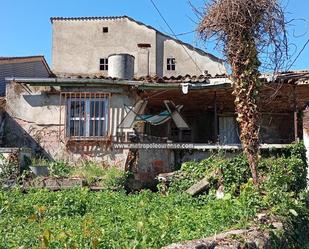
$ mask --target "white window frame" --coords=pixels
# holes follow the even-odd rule
[[[94,98],[96,99],[88,98],[83,99],[75,98],[69,98],[71,99],[67,99],[67,128],[66,126],[67,132],[66,131],[67,137],[74,138],[78,137],[85,138],[94,138],[94,137],[98,138],[104,137],[107,135],[108,131],[108,121],[109,99],[107,98]],[[73,101],[80,102],[84,102],[85,104],[85,112],[83,116],[75,117],[71,117],[71,106]],[[91,103],[94,102],[103,102],[104,104],[104,116],[95,117],[91,117]],[[78,126],[77,135],[73,134],[72,136],[71,134],[71,121],[79,121],[84,123],[84,134],[80,134],[80,126]],[[102,134],[104,135],[99,135],[100,133],[101,125],[99,125],[97,132],[94,128],[95,133],[94,135],[92,134],[90,129],[91,123],[95,125],[95,121],[103,121],[103,130]],[[98,123],[101,124],[101,122]]]

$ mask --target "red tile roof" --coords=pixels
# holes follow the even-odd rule
[[[169,77],[165,76],[163,77],[153,76],[149,76],[135,77],[130,81],[135,81],[149,83],[208,83],[209,79],[222,78],[226,78],[229,76],[225,75],[215,75],[217,76],[213,77],[210,75],[202,75],[196,76],[186,75],[182,76],[180,75],[176,77],[174,76]],[[55,76],[59,78],[76,79],[103,79],[116,80],[116,78],[114,78],[102,75],[94,74],[90,75],[68,74],[58,74]]]

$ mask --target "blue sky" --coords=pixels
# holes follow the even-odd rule
[[[152,26],[165,33],[170,33],[166,25],[151,4],[150,0],[1,0],[0,28],[1,33],[0,44],[0,56],[20,56],[41,54],[45,56],[49,63],[51,60],[51,24],[49,18],[53,16],[100,16],[127,15]],[[293,26],[289,27],[290,47],[294,52],[294,58],[309,38],[309,0],[283,0],[286,7],[287,17],[288,20],[293,18],[298,20],[293,22]],[[176,34],[193,31],[196,27],[197,20],[189,4],[189,0],[154,0],[164,16]],[[199,40],[194,33],[185,35],[179,36],[179,38],[193,45],[197,46],[222,58],[221,54],[214,50],[214,42],[205,43]],[[309,69],[309,44],[293,66],[292,69]],[[197,7],[203,6],[203,0],[190,0]]]

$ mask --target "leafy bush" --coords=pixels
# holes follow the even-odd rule
[[[71,175],[85,178],[89,185],[90,184],[96,184],[106,189],[115,190],[123,189],[127,178],[127,173],[115,167],[108,167],[104,165],[103,166],[93,162],[89,161],[85,161],[82,165],[75,167]]]
[[[42,157],[33,157],[35,158],[31,158],[31,165],[36,166],[49,166],[49,161],[46,159]]]
[[[249,165],[245,156],[243,155],[239,155],[229,159],[215,155],[199,162],[187,162],[183,164],[180,170],[172,178],[169,190],[171,192],[183,192],[199,180],[205,177],[209,179],[211,188],[216,189],[223,184],[225,192],[230,192],[237,195],[242,185],[248,182],[251,177]],[[261,186],[266,191],[271,190],[280,189],[280,192],[294,192],[298,193],[305,189],[306,185],[307,167],[305,157],[305,150],[302,143],[298,143],[289,147],[281,157],[261,158],[258,167],[258,171],[261,182]]]
[[[207,177],[211,184],[211,187],[217,189],[220,185],[224,185],[225,190],[228,191],[233,189],[234,191],[238,190],[238,193],[241,185],[247,182],[250,177],[250,172],[248,163],[244,155],[240,155],[230,159],[223,158],[217,155],[215,155],[210,157],[199,162],[187,162],[182,165],[181,170],[176,173],[173,177],[169,191],[172,192],[179,192],[184,191],[198,181],[205,177]]]
[[[280,217],[285,222],[285,229],[280,236],[274,236],[276,243],[273,248],[307,248],[304,246],[309,246],[309,213],[308,194],[305,190],[306,186],[307,166],[305,158],[305,150],[303,144],[299,143],[291,146],[277,157],[261,158],[258,167],[258,171],[260,179],[260,184],[258,188],[253,186],[249,168],[246,158],[242,154],[231,159],[225,159],[217,156],[213,156],[200,162],[188,162],[183,164],[181,168],[172,179],[168,193],[179,193],[184,191],[197,181],[205,177],[210,178],[210,189],[207,195],[200,196],[199,199],[216,199],[215,193],[219,186],[224,186],[224,195],[223,199],[231,199],[239,202],[241,206],[247,205],[251,208],[251,212],[256,213],[263,210],[276,217]]]
[[[63,161],[54,161],[49,163],[49,171],[51,176],[60,177],[69,177],[71,174],[73,170],[72,166],[71,166],[67,163]]]

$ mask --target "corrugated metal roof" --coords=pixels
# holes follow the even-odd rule
[[[178,89],[182,87],[182,84],[179,82],[171,82],[157,83],[147,82],[132,80],[125,80],[105,77],[103,76],[101,77],[72,77],[66,78],[62,77],[52,78],[28,78],[24,77],[22,78],[18,77],[6,78],[7,81],[13,81],[19,83],[23,83],[38,86],[51,86],[74,87],[104,87],[108,86],[117,87],[123,87],[125,86],[134,87],[138,89],[149,89],[147,90],[156,89],[154,90],[163,89]],[[196,90],[208,88],[222,88],[231,87],[231,82],[226,80],[227,79],[223,78],[216,81],[212,81],[211,79],[207,82],[201,82],[189,83],[189,89]]]
[[[135,77],[131,80],[133,81],[151,83],[208,83],[211,81],[222,81],[225,79],[229,79],[229,76],[224,74],[220,75],[213,76],[209,75],[192,75],[186,74],[188,75],[170,76],[171,77],[166,76],[162,77],[156,76],[149,76]],[[304,84],[304,82],[308,82],[309,78],[309,70],[303,70],[301,71],[296,71],[282,72],[275,74],[270,73],[262,74],[260,78],[263,82],[284,83],[291,84],[295,83],[300,84]],[[55,76],[60,78],[75,79],[97,79],[118,80],[115,78],[107,77],[107,76],[100,74],[58,74]]]

